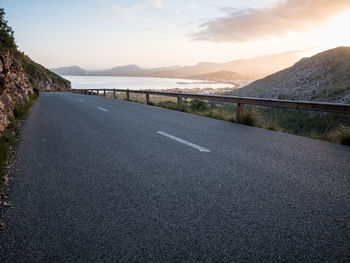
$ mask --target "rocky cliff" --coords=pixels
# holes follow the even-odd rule
[[[70,81],[65,80],[36,63],[22,53],[15,50],[11,50],[0,47],[0,133],[5,129],[9,122],[9,118],[13,116],[14,109],[17,105],[21,105],[25,103],[29,100],[29,93],[32,93],[36,90],[42,91],[69,90],[70,88]]]
[[[24,71],[33,87],[37,88],[40,91],[62,91],[71,90],[71,83],[67,80],[61,77],[55,73],[47,69],[41,65],[37,63],[32,60],[27,56],[25,54],[18,51],[13,51],[12,54],[16,59],[22,66]]]
[[[0,133],[5,129],[14,113],[15,109],[25,105],[30,99],[30,93],[37,93],[40,91],[55,91],[70,90],[71,88],[70,82],[64,79],[40,65],[36,63],[23,53],[18,51],[14,36],[14,32],[5,19],[5,12],[3,8],[0,8]]]
[[[312,101],[346,103],[350,104],[350,47],[339,47],[318,54],[309,58],[304,58],[291,67],[256,81],[249,85],[235,92],[234,95],[239,96],[243,96],[267,98]]]
[[[0,51],[0,117],[0,131],[3,131],[7,125],[9,121],[9,117],[13,115],[15,105],[22,104],[29,100],[28,95],[29,91],[33,93],[33,87],[31,86],[28,78],[24,72],[22,67],[20,63],[15,59],[11,56],[9,51]]]

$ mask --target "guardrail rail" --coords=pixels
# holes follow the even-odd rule
[[[196,94],[188,93],[166,92],[142,90],[133,90],[111,89],[73,89],[72,91],[75,93],[89,95],[99,95],[101,90],[106,98],[108,92],[113,92],[113,98],[117,99],[117,93],[126,92],[126,100],[130,100],[130,93],[143,94],[146,96],[146,103],[150,104],[150,95],[155,95],[173,97],[177,97],[177,108],[181,111],[183,103],[183,99],[189,98],[206,100],[211,101],[229,102],[237,104],[236,121],[241,123],[244,113],[244,107],[246,104],[251,105],[275,107],[311,111],[317,111],[337,113],[350,114],[350,104],[327,103],[319,102],[298,101],[286,100],[266,99],[258,98],[242,97],[218,95]]]

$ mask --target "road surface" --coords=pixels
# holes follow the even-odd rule
[[[68,93],[43,93],[23,127],[10,189],[8,194],[12,207],[4,210],[5,231],[0,232],[0,262],[350,262],[350,147],[227,122],[130,102]]]

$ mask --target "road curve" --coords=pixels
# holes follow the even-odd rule
[[[350,148],[312,139],[266,130],[125,101],[66,93],[43,93],[23,127],[10,189],[8,195],[13,207],[4,210],[5,231],[0,232],[0,262],[350,262]]]

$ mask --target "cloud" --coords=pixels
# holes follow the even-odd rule
[[[157,8],[162,8],[163,7],[163,3],[162,0],[156,0],[152,2],[152,5]]]
[[[277,2],[274,6],[263,9],[249,9],[239,10],[232,8],[222,8],[228,14],[223,17],[217,18],[201,25],[201,30],[192,34],[193,40],[206,40],[219,42],[224,41],[235,42],[239,42],[262,39],[273,36],[282,36],[289,32],[304,32],[323,24],[332,17],[342,11],[350,7],[350,0],[286,0],[281,2]]]
[[[134,14],[131,10],[123,8],[117,5],[113,5],[112,8],[116,11],[117,15],[124,19],[125,20],[132,20],[134,18]]]

